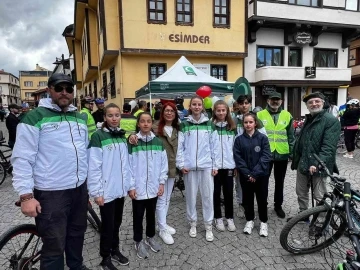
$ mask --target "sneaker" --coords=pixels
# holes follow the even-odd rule
[[[348,155],[348,158],[353,159],[353,155]]]
[[[233,219],[227,219],[227,227],[228,231],[233,232],[236,230],[236,229]]]
[[[118,270],[118,268],[117,268],[113,265],[111,260],[111,256],[109,256],[107,257],[102,259],[101,263],[100,264],[101,269],[106,270]]]
[[[214,220],[215,226],[216,229],[221,232],[225,231],[225,227],[223,221],[223,219],[221,218],[217,219]]]
[[[247,221],[244,228],[243,232],[246,234],[249,234],[249,236],[252,232],[252,230],[254,226],[254,221]]]
[[[127,259],[122,253],[121,253],[119,249],[115,249],[117,250],[112,251],[111,255],[111,259],[116,261],[117,262],[121,265],[128,265],[129,263],[128,257]]]
[[[148,258],[148,252],[145,245],[143,240],[139,242],[136,242],[135,244],[135,248],[137,252],[137,256],[141,259],[145,259]]]
[[[281,206],[279,207],[275,207],[274,209],[276,213],[279,218],[285,218],[285,216],[286,216],[284,211],[283,210]]]
[[[214,237],[212,231],[212,225],[205,225],[206,233],[206,239],[208,242],[212,242],[214,239]]]
[[[166,225],[167,231],[172,235],[176,234],[176,232],[175,228],[172,227],[168,225]]]
[[[244,207],[240,204],[239,203],[239,207],[237,211],[236,216],[240,218],[244,218],[245,216],[245,212]]]
[[[351,158],[352,160],[353,156],[353,155],[347,153],[342,156],[346,158]]]
[[[259,235],[265,237],[269,236],[268,235],[268,227],[267,223],[265,223],[261,222],[260,225]]]
[[[155,240],[153,236],[152,238],[147,237],[145,241],[145,244],[149,246],[152,251],[156,253],[160,251],[161,249],[160,243],[159,245]]]
[[[190,227],[191,225],[189,233],[190,237],[195,238],[197,235],[196,224],[192,223],[191,222]]]
[[[170,245],[174,244],[174,240],[171,234],[168,230],[161,230],[160,229],[159,236],[163,241],[165,244]]]

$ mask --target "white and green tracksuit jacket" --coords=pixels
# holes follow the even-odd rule
[[[236,130],[228,130],[227,127],[227,123],[226,121],[224,122],[216,122],[215,125],[216,132],[215,133],[219,142],[219,147],[216,153],[219,157],[220,164],[218,169],[234,169],[235,167],[235,163],[233,153],[233,148],[236,134]]]
[[[219,140],[215,130],[214,124],[210,121],[208,117],[202,114],[198,122],[190,115],[187,120],[181,123],[178,140],[178,148],[176,160],[176,165],[180,170],[184,168],[191,170],[202,170],[209,169],[218,170],[220,163],[219,153],[216,151],[219,147]]]
[[[87,182],[89,194],[92,197],[104,197],[104,202],[107,203],[112,201],[117,198],[125,197],[126,196],[130,186],[131,176],[127,143],[125,135],[117,136],[112,135],[106,127],[102,129],[98,130],[92,135],[88,150],[89,156],[89,163],[88,178]]]
[[[15,189],[20,195],[28,193],[32,193],[34,188],[41,190],[62,190],[74,188],[79,186],[86,181],[88,167],[87,158],[88,135],[86,123],[73,105],[69,106],[65,113],[50,99],[40,99],[39,107],[27,113],[17,128],[17,138],[11,159],[11,162],[14,168],[13,173],[13,185]]]
[[[132,178],[130,186],[130,190],[136,190],[137,200],[149,199],[157,197],[160,184],[164,184],[168,177],[168,164],[167,155],[164,147],[162,141],[151,132],[151,135],[143,136],[140,132],[136,135],[138,138],[138,145],[129,145],[130,165],[132,172]]]

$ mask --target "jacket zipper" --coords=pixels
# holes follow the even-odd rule
[[[64,112],[64,117],[67,122],[68,123],[71,137],[73,146],[74,146],[76,157],[77,171],[76,169],[77,180],[76,187],[78,187],[78,184],[80,180],[79,181],[79,176],[78,174],[79,170],[79,166],[78,153],[77,149],[75,145],[73,135],[71,131],[71,127],[70,123],[67,118],[65,113]]]
[[[118,144],[119,148],[120,160],[121,168],[121,172],[123,172],[123,166],[121,152],[121,145],[118,140],[118,138],[116,138],[116,140]],[[124,175],[122,175],[122,187],[123,195],[125,195],[124,188]]]
[[[146,187],[146,191],[147,197],[149,200],[148,189],[148,172],[149,168],[148,164],[149,164],[148,158],[147,143],[147,135],[146,137],[146,152],[147,168],[147,172]]]
[[[223,159],[223,141],[222,136],[223,138],[222,133],[222,124],[221,126],[221,130],[220,128],[221,132],[220,134],[221,142],[221,146],[222,160],[222,167],[220,168],[224,168]]]
[[[197,157],[198,159],[198,125],[196,125],[197,129],[197,133],[196,148],[196,172],[197,170],[198,164],[197,161],[198,163]]]

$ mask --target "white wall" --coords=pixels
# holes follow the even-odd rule
[[[323,0],[323,5],[325,6],[329,6],[336,7],[345,8],[345,0]]]

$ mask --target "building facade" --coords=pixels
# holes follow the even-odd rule
[[[20,93],[20,85],[19,78],[10,73],[3,71],[5,70],[0,70],[0,105],[7,109],[8,105],[9,105],[14,103],[19,105],[21,104]]]
[[[27,103],[31,106],[35,106],[34,92],[47,87],[48,78],[51,76],[52,72],[46,69],[41,67],[37,64],[36,65],[36,69],[31,71],[19,71],[20,84],[21,92],[21,98],[22,102],[26,102]]]
[[[132,100],[135,96],[135,92],[149,81],[157,78],[169,68],[183,55],[191,62],[208,74],[223,80],[234,81],[243,74],[243,60],[246,55],[246,36],[245,4],[244,0],[217,0],[205,1],[183,0],[134,0],[130,1],[112,0],[77,0],[75,4],[75,15],[74,24],[67,27],[62,35],[66,38],[70,54],[74,56],[75,68],[75,78],[79,96],[91,95],[95,98],[101,96],[121,106],[125,102]]]
[[[338,1],[324,0],[286,0],[282,1],[254,0],[248,0],[248,56],[245,61],[245,76],[249,81],[252,87],[256,105],[265,107],[268,94],[274,91],[282,93],[284,98],[284,108],[290,111],[295,118],[299,118],[307,113],[306,105],[301,102],[303,96],[311,92],[319,91],[326,95],[329,101],[340,105],[346,103],[347,89],[351,80],[351,70],[348,65],[350,43],[360,32],[360,14],[357,0],[342,0]]]
[[[348,90],[348,94],[350,97],[360,99],[360,38],[351,43],[349,55],[349,66],[351,69],[351,84]]]

